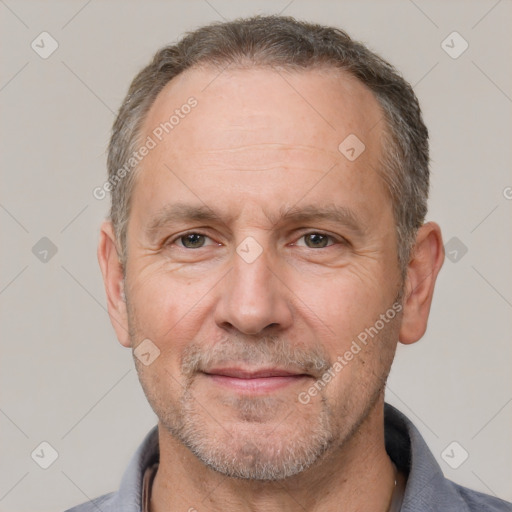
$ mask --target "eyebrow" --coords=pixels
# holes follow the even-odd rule
[[[279,221],[308,222],[321,220],[330,221],[348,227],[356,233],[361,234],[365,232],[363,224],[355,212],[349,208],[340,205],[332,204],[327,204],[319,206],[315,205],[299,206],[294,206],[290,208],[282,207],[279,212]]]
[[[197,206],[185,203],[175,203],[164,207],[157,212],[152,219],[145,230],[149,236],[156,234],[159,230],[171,224],[186,221],[198,221],[223,223],[227,222],[221,216],[205,205]]]
[[[304,223],[322,220],[336,223],[347,227],[357,235],[362,235],[365,231],[363,224],[354,211],[344,206],[333,204],[313,205],[285,207],[280,208],[277,216],[266,215],[273,227],[279,223]],[[194,205],[186,203],[174,203],[164,207],[155,214],[145,230],[149,236],[154,236],[161,228],[180,222],[212,222],[227,225],[232,222],[233,216],[226,217],[205,205]]]

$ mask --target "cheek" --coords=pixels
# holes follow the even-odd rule
[[[158,384],[153,379],[166,382],[173,387],[181,378],[181,362],[184,351],[192,341],[201,344],[210,345],[220,339],[221,331],[214,329],[209,329],[212,313],[211,293],[218,278],[212,275],[203,279],[192,280],[171,272],[146,268],[131,271],[134,279],[130,281],[129,304],[129,317],[132,330],[133,345],[137,345],[141,341],[148,338],[157,346],[160,353],[157,359],[148,367],[141,366],[140,371],[149,386]]]
[[[373,278],[362,279],[360,274],[351,273],[345,269],[325,278],[315,280],[311,283],[302,281],[295,287],[297,296],[303,300],[297,302],[301,309],[300,315],[310,319],[310,328],[324,339],[319,340],[324,344],[333,358],[339,354],[343,354],[353,340],[359,333],[372,326],[382,313],[386,311],[391,305],[392,298],[389,294],[389,288],[383,285],[378,279]]]
[[[206,283],[196,282],[192,285],[185,279],[177,277],[176,273],[147,268],[145,269],[133,269],[132,273],[133,279],[130,279],[129,297],[132,313],[137,323],[136,328],[148,337],[152,336],[156,339],[168,338],[173,332],[178,331],[190,323],[197,313],[198,300],[205,293]]]

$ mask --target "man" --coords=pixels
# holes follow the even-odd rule
[[[384,388],[398,342],[415,343],[425,332],[436,279],[444,258],[440,226],[425,221],[428,188],[428,136],[414,92],[391,66],[342,31],[280,17],[259,17],[203,27],[172,46],[162,49],[134,80],[115,122],[108,157],[111,217],[102,227],[98,253],[106,289],[109,313],[120,344],[132,348],[141,386],[160,421],[138,449],[117,491],[71,510],[75,511],[329,511],[512,511],[510,503],[463,488],[445,479],[417,430],[402,414],[384,402]]]

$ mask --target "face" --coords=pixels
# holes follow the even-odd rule
[[[128,229],[125,286],[129,338],[124,342],[135,348],[146,339],[161,352],[149,366],[135,358],[139,377],[149,401],[166,431],[186,446],[205,464],[227,475],[255,479],[278,479],[300,473],[348,441],[381,397],[398,338],[401,306],[394,304],[401,289],[392,205],[378,170],[381,151],[381,111],[374,96],[354,78],[333,70],[289,72],[259,69],[231,70],[195,69],[180,75],[161,92],[144,122],[144,140],[149,135],[157,143],[142,160],[133,193]],[[154,134],[192,95],[198,103],[158,139]],[[343,153],[337,147],[352,133],[366,145],[355,161],[351,151]]]

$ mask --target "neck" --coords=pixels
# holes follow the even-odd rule
[[[151,493],[151,512],[197,511],[206,510],[214,512],[260,512],[295,511],[299,508],[313,512],[339,511],[341,503],[343,512],[352,512],[358,510],[387,511],[395,485],[395,469],[385,450],[383,408],[383,399],[378,401],[355,433],[339,447],[334,447],[315,465],[293,477],[284,480],[268,482],[244,480],[227,477],[207,467],[187,448],[173,438],[160,423],[159,428],[160,462]]]

